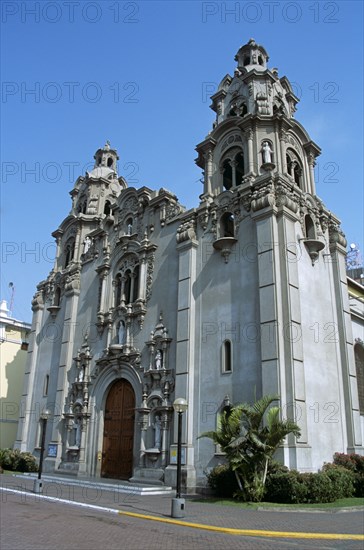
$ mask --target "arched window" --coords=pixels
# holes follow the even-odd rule
[[[245,56],[244,61],[244,66],[246,66],[250,64],[250,56]]]
[[[109,157],[107,161],[107,165],[109,168],[113,167],[113,158],[111,157]]]
[[[60,305],[61,291],[60,287],[57,287],[55,291],[54,297],[54,301],[53,305],[55,306],[59,306]]]
[[[355,361],[357,381],[358,392],[359,402],[359,409],[360,415],[364,415],[364,347],[363,343],[357,343],[354,347]]]
[[[125,303],[128,304],[131,302],[131,286],[132,280],[131,271],[129,270],[127,270],[125,274],[124,289],[124,291]]]
[[[289,175],[293,178],[295,183],[302,189],[302,178],[303,172],[301,162],[297,154],[292,150],[288,150],[286,156],[287,170]]]
[[[106,200],[104,208],[104,214],[106,215],[110,215],[111,213],[111,205],[110,201]]]
[[[227,190],[229,190],[232,186],[232,168],[229,160],[228,159],[224,161],[223,166],[223,187]]]
[[[242,179],[245,173],[244,168],[244,157],[242,152],[237,154],[235,158],[236,166],[236,185],[240,185],[242,183]]]
[[[130,265],[121,268],[117,274],[114,281],[115,289],[115,307],[131,304],[138,300],[139,294],[139,264],[135,263],[131,268]]]
[[[87,199],[85,196],[81,196],[78,202],[77,208],[77,212],[80,213],[86,214],[87,208]]]
[[[306,215],[305,218],[305,230],[306,238],[309,239],[316,239],[316,236],[314,223],[310,215]]]
[[[129,217],[126,222],[126,229],[127,235],[131,235],[133,231],[133,219],[130,217]]]
[[[225,340],[222,345],[222,373],[228,373],[232,372],[232,345],[230,340]]]
[[[243,117],[247,114],[248,110],[247,111],[247,106],[244,102],[240,107],[241,113],[240,111],[240,116]]]
[[[221,218],[220,223],[220,233],[222,237],[233,237],[235,236],[234,223],[234,218],[233,214],[229,212],[225,212]]]
[[[66,268],[74,258],[75,244],[75,240],[72,236],[66,243],[65,248],[65,260],[64,267]]]
[[[118,273],[115,280],[115,307],[117,307],[120,305],[122,294],[122,278],[120,273]]]

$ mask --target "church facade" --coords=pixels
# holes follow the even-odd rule
[[[183,416],[183,479],[187,492],[205,484],[205,472],[224,459],[210,440],[196,438],[203,432],[215,428],[225,405],[254,400],[267,393],[278,393],[283,416],[294,418],[301,428],[301,437],[288,436],[277,457],[290,467],[309,472],[319,469],[336,452],[363,452],[364,411],[360,410],[357,374],[345,266],[346,241],[338,220],[315,194],[314,161],[321,151],[294,116],[297,100],[288,79],[267,67],[268,55],[264,48],[251,39],[236,55],[237,67],[233,76],[225,75],[211,101],[217,118],[205,140],[197,145],[197,163],[204,173],[203,188],[197,207],[186,211],[171,191],[128,187],[126,180],[117,174],[117,152],[108,143],[96,152],[94,169],[77,179],[71,194],[73,208],[55,232],[57,251],[55,266],[47,278],[39,284],[32,303],[33,317],[21,417],[16,446],[37,454],[40,443],[40,414],[45,406],[53,411],[47,429],[45,471],[175,485],[177,424],[172,404],[176,397],[185,397],[189,408]]]

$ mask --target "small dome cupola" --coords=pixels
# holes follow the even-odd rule
[[[243,72],[251,70],[263,71],[267,69],[267,64],[269,57],[265,49],[261,46],[257,44],[253,38],[251,38],[248,43],[241,47],[237,53],[235,59],[238,63],[238,69]]]
[[[95,162],[94,168],[99,168],[103,167],[108,168],[116,173],[117,171],[117,161],[119,158],[116,150],[110,148],[110,141],[107,141],[104,147],[97,150],[94,156]]]

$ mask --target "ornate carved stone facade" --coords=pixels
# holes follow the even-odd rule
[[[320,468],[337,451],[362,451],[363,419],[359,411],[357,385],[345,272],[345,238],[339,222],[316,195],[313,167],[320,150],[293,115],[298,101],[287,78],[268,68],[268,54],[252,39],[237,52],[238,65],[233,76],[225,76],[211,102],[217,117],[208,136],[197,146],[197,165],[203,170],[203,189],[198,206],[186,212],[175,195],[166,189],[130,188],[117,171],[118,154],[108,143],[96,152],[94,170],[78,178],[72,192],[72,210],[53,234],[57,242],[57,259],[49,276],[39,284],[33,302],[34,318],[28,365],[28,386],[22,410],[29,411],[20,426],[17,445],[28,450],[34,450],[37,419],[31,413],[37,403],[52,408],[54,420],[47,438],[52,450],[45,460],[48,470],[75,472],[79,475],[106,476],[174,485],[176,432],[172,404],[176,397],[186,397],[189,404],[183,427],[184,482],[189,491],[205,483],[205,471],[220,460],[210,442],[196,439],[201,432],[214,429],[225,401],[248,401],[267,393],[279,393],[284,415],[294,417],[301,427],[301,438],[288,437],[278,455],[288,466],[310,471]],[[49,376],[48,395],[42,394],[44,376]],[[316,410],[323,420],[331,411],[330,421],[317,423]]]

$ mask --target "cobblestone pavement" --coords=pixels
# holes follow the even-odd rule
[[[173,549],[191,550],[208,548],[214,550],[233,548],[241,549],[287,549],[363,549],[364,541],[273,538],[226,534],[185,526],[146,520],[79,506],[80,503],[165,518],[171,518],[171,496],[138,496],[134,494],[127,495],[114,490],[98,489],[44,482],[43,494],[59,500],[47,501],[32,492],[33,482],[8,476],[1,476],[2,486],[9,490],[2,492],[0,550],[22,549],[27,550],[49,549],[66,550],[75,548],[92,550],[101,548],[134,550]],[[347,512],[310,512],[260,511],[246,510],[235,507],[212,504],[186,499],[186,516],[180,521],[240,529],[253,529],[290,532],[340,533],[363,534],[363,514],[362,510]],[[61,503],[59,499],[65,499],[75,504]]]

